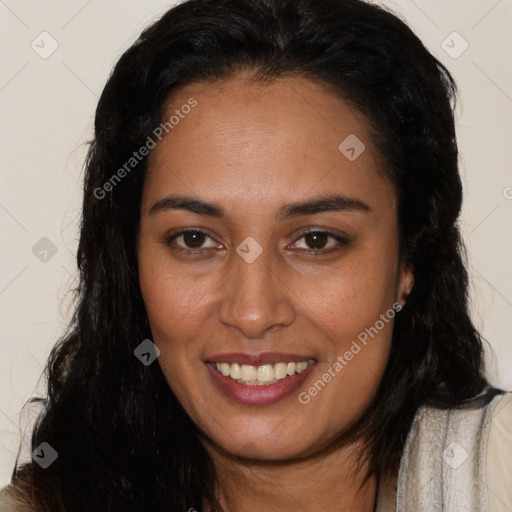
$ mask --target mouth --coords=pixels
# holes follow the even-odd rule
[[[310,358],[309,360],[296,362],[291,361],[287,362],[279,362],[275,364],[266,364],[257,366],[235,363],[214,363],[217,371],[230,378],[240,384],[251,385],[270,385],[297,374],[301,373],[316,361]]]
[[[313,370],[318,363],[313,357],[286,354],[268,353],[256,356],[244,354],[225,354],[211,357],[206,363],[207,368],[214,382],[221,391],[231,399],[239,403],[247,405],[264,405],[280,401],[293,393]]]

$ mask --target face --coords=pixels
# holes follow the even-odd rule
[[[396,304],[412,286],[412,274],[399,262],[396,192],[379,171],[381,162],[371,140],[365,118],[339,98],[304,78],[285,78],[268,85],[254,84],[242,73],[222,83],[189,85],[174,95],[167,117],[179,110],[179,119],[151,152],[143,193],[138,251],[140,284],[155,344],[161,350],[158,361],[174,394],[211,444],[233,454],[282,461],[316,453],[351,426],[362,415],[375,394],[388,359]]]

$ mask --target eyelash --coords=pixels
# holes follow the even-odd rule
[[[339,236],[328,230],[313,229],[313,230],[302,232],[300,236],[296,240],[294,244],[308,235],[315,234],[325,234],[339,243],[338,247],[333,247],[326,249],[314,249],[306,250],[302,249],[301,251],[314,256],[320,256],[329,254],[342,248],[349,245],[350,241],[346,238]],[[187,233],[198,233],[203,234],[214,241],[216,240],[206,232],[199,229],[186,229],[167,237],[166,242],[169,247],[175,239]],[[188,255],[203,254],[211,250],[212,249],[188,249],[181,247],[170,247],[174,251],[184,253]]]

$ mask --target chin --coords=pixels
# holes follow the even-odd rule
[[[246,423],[245,428],[241,425],[237,428],[222,428],[226,425],[217,426],[207,439],[207,443],[217,451],[223,452],[229,456],[266,461],[282,461],[303,458],[320,450],[323,444],[321,440],[303,434],[308,431],[306,425],[292,429],[283,428],[283,421],[279,419],[279,423],[256,421],[252,420],[252,426]]]

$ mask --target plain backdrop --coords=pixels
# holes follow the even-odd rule
[[[77,229],[80,212],[83,163],[87,142],[92,136],[93,116],[98,98],[114,63],[132,43],[143,28],[176,2],[131,0],[0,0],[1,59],[0,63],[1,153],[0,224],[2,243],[0,281],[0,310],[2,326],[0,344],[0,487],[9,482],[22,434],[26,440],[34,414],[20,412],[29,397],[44,394],[43,366],[53,345],[59,339],[70,317],[71,291],[76,284]],[[512,0],[400,0],[378,2],[390,6],[406,20],[430,50],[450,69],[459,85],[461,99],[458,110],[458,132],[465,197],[461,226],[469,254],[473,318],[490,345],[486,360],[491,383],[512,390],[512,104]],[[30,453],[23,450],[22,459]]]

